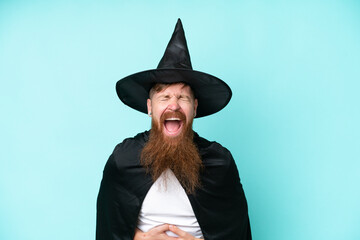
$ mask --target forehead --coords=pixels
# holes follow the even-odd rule
[[[192,93],[191,88],[189,86],[182,83],[175,83],[177,84],[172,84],[164,87],[162,90],[158,92],[159,94],[164,93],[175,93],[190,94]]]

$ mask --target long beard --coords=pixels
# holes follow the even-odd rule
[[[152,119],[152,127],[150,131],[149,141],[146,144],[141,153],[141,163],[152,177],[155,182],[165,170],[170,169],[174,174],[184,189],[188,193],[194,193],[195,189],[200,186],[199,174],[202,164],[201,158],[197,148],[193,140],[192,121],[187,124],[185,122],[181,134],[175,137],[168,137],[163,134],[162,129],[164,126],[165,117],[162,116],[160,120],[160,124]],[[180,117],[186,122],[184,115]],[[182,114],[182,113],[177,112],[178,116]],[[165,187],[166,185],[166,177],[165,179]]]

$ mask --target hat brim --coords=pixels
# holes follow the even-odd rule
[[[116,85],[117,94],[121,101],[128,106],[139,111],[147,114],[147,106],[146,102],[149,97],[149,92],[155,83],[185,83],[191,87],[198,102],[197,113],[196,117],[198,118],[210,115],[219,111],[225,107],[231,99],[232,93],[230,87],[225,82],[218,78],[209,74],[189,69],[170,68],[168,69],[162,68],[164,69],[154,69],[136,73],[128,76],[118,81]]]

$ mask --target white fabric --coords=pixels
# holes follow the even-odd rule
[[[152,228],[166,223],[174,225],[187,232],[197,238],[202,238],[202,233],[188,198],[184,190],[171,170],[167,170],[157,179],[150,189],[145,198],[142,205],[138,220],[138,227],[141,231],[146,232]],[[177,237],[178,236],[168,230],[167,234],[170,236]],[[166,184],[164,184],[164,179],[166,179]]]

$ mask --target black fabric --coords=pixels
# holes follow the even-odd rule
[[[203,162],[204,168],[201,173],[201,181],[202,187],[188,197],[202,231],[205,240],[251,240],[251,233],[246,200],[235,163],[230,152],[219,144],[215,142],[210,142],[200,137],[195,133],[194,140],[198,147]],[[148,138],[149,132],[139,134],[133,138],[129,138],[117,145],[108,160],[105,167],[97,201],[97,219],[96,240],[133,240],[138,217],[143,201],[153,182],[151,178],[140,164],[139,155]]]
[[[164,54],[157,67],[157,69],[166,68],[179,68],[192,69],[192,65],[191,63],[190,56],[181,20],[179,18],[178,20],[171,38],[168,44]]]

